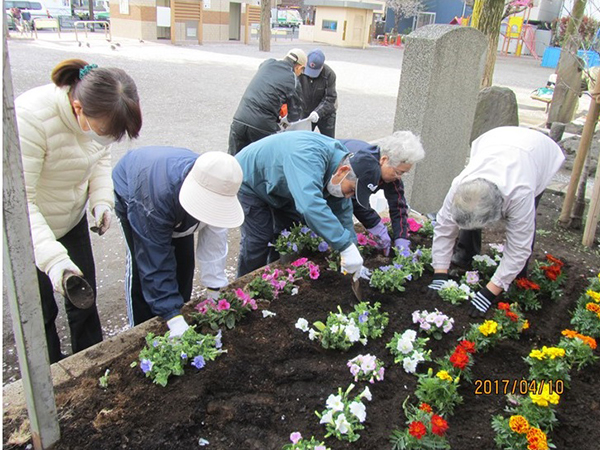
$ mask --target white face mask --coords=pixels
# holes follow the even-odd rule
[[[90,125],[89,121],[85,118],[87,125],[89,129],[88,131],[83,131],[85,135],[86,135],[93,140],[98,143],[104,146],[107,146],[117,141],[116,140],[115,138],[111,136],[103,136],[99,135],[94,131]]]
[[[345,197],[344,193],[343,193],[341,185],[344,180],[347,176],[349,172],[346,172],[346,173],[337,185],[332,182],[333,176],[329,181],[327,187],[328,192],[332,195],[332,196],[341,198]]]

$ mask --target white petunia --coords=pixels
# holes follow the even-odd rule
[[[331,394],[328,398],[326,402],[326,404],[327,408],[332,410],[335,411],[342,411],[344,408],[344,403],[343,403],[341,395],[335,395]]]
[[[404,339],[408,339],[411,341],[415,341],[416,337],[417,337],[417,333],[415,330],[409,329],[410,330],[406,330],[402,335],[403,340]]]
[[[295,325],[296,328],[299,329],[304,332],[308,332],[309,330],[308,326],[308,322],[307,320],[303,318],[299,318]]]
[[[352,414],[358,418],[359,422],[364,422],[366,418],[366,409],[365,405],[361,402],[356,401],[352,403],[351,402],[349,409]]]
[[[262,310],[262,312],[263,318],[274,317],[276,316],[276,313],[266,310]]]
[[[403,366],[404,370],[408,373],[415,373],[418,362],[418,361],[417,361],[411,358],[407,357],[403,359]]]
[[[327,410],[327,412],[322,416],[320,420],[320,424],[332,424],[334,423],[333,416],[333,411],[331,410]]]
[[[401,353],[403,354],[407,354],[413,351],[414,347],[413,342],[407,339],[402,338],[398,340],[397,346],[397,350]]]
[[[335,427],[336,431],[338,431],[342,434],[347,434],[349,430],[351,425],[350,424],[347,420],[345,415],[342,412],[335,420]]]
[[[309,332],[309,339],[311,340],[315,340],[317,337],[317,333],[314,329],[310,329]]]
[[[292,287],[291,294],[292,296],[297,295],[299,290],[298,291],[298,287],[294,287],[293,289]]]
[[[340,330],[340,326],[336,324],[331,327],[331,331],[334,335],[336,333]]]
[[[453,280],[446,280],[448,281],[444,281],[440,287],[440,291],[442,289],[447,289],[454,288],[458,287],[458,284]]]
[[[360,338],[360,330],[357,326],[352,323],[345,328],[345,333],[349,341],[353,343],[358,341]]]
[[[365,388],[361,394],[360,393],[360,398],[365,398],[369,401],[373,400],[372,399],[372,395],[368,387],[365,387]]]

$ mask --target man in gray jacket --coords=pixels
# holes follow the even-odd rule
[[[298,77],[302,88],[303,102],[303,118],[310,118],[312,125],[312,130],[318,127],[321,134],[334,138],[335,136],[335,131],[337,100],[336,83],[336,74],[329,66],[325,64],[325,55],[320,49],[316,49],[309,52],[307,59],[307,65],[303,74]]]
[[[258,71],[249,84],[240,102],[231,124],[229,138],[229,154],[234,155],[249,144],[279,131],[279,113],[283,104],[287,104],[289,122],[294,122],[300,120],[302,113],[301,89],[298,81],[298,77],[306,67],[307,57],[302,49],[291,49],[282,60],[268,59],[261,64]]]

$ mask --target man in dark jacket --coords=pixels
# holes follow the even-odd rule
[[[392,226],[392,237],[390,238],[387,228],[378,213],[368,205],[361,205],[353,199],[354,215],[376,239],[379,248],[388,256],[393,242],[395,249],[408,248],[408,209],[404,193],[404,186],[401,176],[409,171],[414,163],[424,158],[424,150],[418,137],[408,131],[398,131],[389,136],[371,143],[358,140],[340,140],[349,151],[354,153],[364,151],[369,152],[379,161],[381,168],[381,178],[377,190],[383,189],[389,206],[389,214]]]
[[[325,59],[323,52],[319,49],[315,49],[308,54],[306,67],[303,74],[299,78],[302,89],[303,101],[303,118],[311,118],[313,132],[318,125],[320,133],[330,137],[335,137],[335,130],[337,99],[336,84],[336,77],[335,73],[329,66],[324,63]]]
[[[225,269],[227,253],[227,228],[239,227],[244,219],[242,208],[236,196],[243,178],[242,170],[235,158],[222,152],[213,151],[199,155],[187,149],[167,147],[145,147],[128,152],[117,164],[112,173],[115,192],[115,212],[120,221],[127,243],[127,272],[125,282],[127,306],[131,327],[158,315],[166,321],[172,336],[182,335],[188,326],[179,309],[191,298],[194,271],[194,232],[198,231],[197,258],[201,271],[201,282],[209,288],[208,297],[217,298],[219,289],[227,284]]]
[[[268,59],[261,64],[258,71],[249,84],[240,102],[230,127],[228,153],[234,155],[249,144],[279,131],[279,113],[283,104],[287,104],[288,118],[289,123],[301,120],[302,110],[301,89],[297,78],[303,71],[307,61],[306,55],[302,49],[291,49],[282,60]]]

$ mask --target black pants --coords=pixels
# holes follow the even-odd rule
[[[482,232],[481,228],[476,230],[460,230],[452,260],[460,266],[468,266],[473,256],[480,254],[482,242]],[[525,265],[516,278],[527,277],[527,269],[530,258],[528,258]],[[536,211],[543,193],[535,197],[535,209]],[[531,247],[532,252],[533,252],[535,241],[535,230]]]
[[[96,304],[86,309],[80,309],[74,306],[68,299],[64,298],[66,312],[71,338],[72,352],[76,353],[102,341],[102,330]],[[95,268],[87,219],[84,215],[79,223],[64,236],[57,241],[65,247],[72,262],[82,271],[84,279],[88,282],[96,295],[96,285]],[[37,274],[49,356],[51,364],[60,360],[65,356],[61,353],[60,340],[56,328],[55,321],[58,314],[58,310],[51,281],[47,275],[38,269]]]
[[[241,123],[234,120],[230,127],[228,151],[229,154],[234,156],[246,146],[263,138],[272,134],[262,130]]]
[[[274,209],[256,196],[238,193],[238,198],[244,211],[245,219],[241,227],[241,233],[240,252],[238,260],[238,278],[278,259],[280,254],[268,243],[273,243],[282,230],[288,229],[295,223],[303,222],[301,215],[292,208],[280,209]]]
[[[133,231],[126,215],[126,206],[120,197],[116,195],[115,212],[120,222],[125,238],[128,249],[127,253],[125,287],[125,294],[127,306],[128,317],[131,327],[140,324],[156,316],[152,311],[144,297],[137,264],[135,258],[135,248]],[[185,302],[190,300],[192,291],[195,266],[194,249],[194,236],[191,234],[180,238],[173,238],[171,243],[173,247],[176,260],[176,276],[180,294]]]
[[[331,138],[335,138],[335,133],[336,115],[335,113],[321,118],[320,117],[318,122],[312,124],[312,130],[314,131],[317,126],[318,126],[320,133]]]

